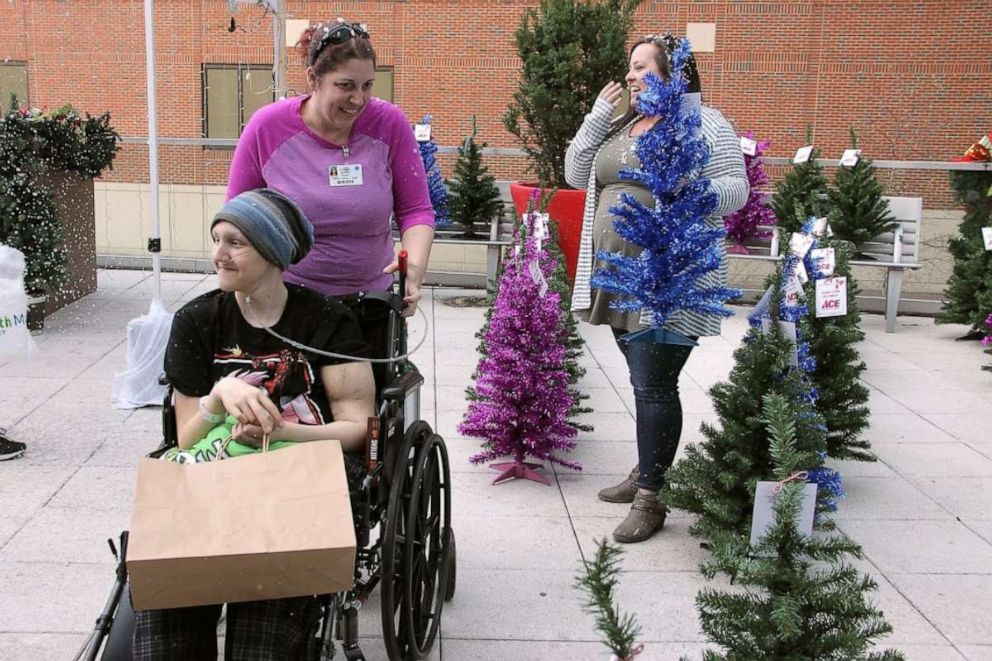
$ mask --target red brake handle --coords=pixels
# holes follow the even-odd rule
[[[408,254],[406,250],[401,250],[398,254],[397,258],[398,270],[398,288],[400,298],[405,298],[406,294],[406,284],[408,261]]]

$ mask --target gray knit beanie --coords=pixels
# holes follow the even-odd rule
[[[238,228],[246,238],[266,260],[285,270],[289,265],[299,262],[311,249],[314,239],[312,225],[296,204],[287,197],[271,189],[262,188],[244,192],[229,200],[214,217],[211,223],[211,230],[218,222],[226,221]]]

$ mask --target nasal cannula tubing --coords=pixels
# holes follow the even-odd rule
[[[426,340],[429,327],[429,322],[423,310],[419,306],[415,309],[424,317],[424,335],[413,349],[401,355],[389,358],[370,358],[330,352],[312,347],[284,336],[273,330],[271,326],[262,326],[261,329],[274,337],[299,350],[327,357],[336,358],[356,362],[379,363],[392,363],[404,360],[420,349]],[[401,250],[398,256],[398,270],[400,274],[401,291],[405,288],[401,285],[405,283],[407,251]],[[245,294],[245,304],[253,311],[250,294]],[[237,254],[225,261],[235,261],[243,256]]]
[[[418,305],[417,310],[424,318],[424,335],[413,349],[402,355],[390,358],[374,359],[326,351],[315,348],[285,337],[275,331],[269,326],[263,326],[262,330],[295,348],[307,352],[311,352],[322,356],[347,360],[355,362],[382,363],[391,363],[404,360],[420,349],[426,340],[429,323],[425,314]],[[246,304],[251,308],[251,295],[245,297]]]

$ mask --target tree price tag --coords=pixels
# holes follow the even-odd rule
[[[756,156],[757,144],[755,140],[742,136],[741,135],[740,140],[741,147],[743,154],[750,156]]]
[[[416,142],[427,142],[431,140],[431,124],[421,124],[419,123],[414,125],[414,134]]]
[[[826,217],[821,217],[815,219],[812,225],[811,234],[817,237],[821,237],[827,229],[827,222],[828,222]]]
[[[858,149],[846,149],[841,158],[839,164],[841,166],[853,167],[858,163],[862,150]]]
[[[539,239],[544,239],[548,237],[548,230],[549,214],[545,213],[534,213],[534,236]]]
[[[817,280],[815,297],[816,311],[816,317],[821,318],[843,316],[847,314],[847,290],[846,277],[836,276]]]
[[[799,277],[794,273],[789,279],[784,288],[784,301],[786,305],[793,306],[797,306],[801,304],[801,300],[805,295],[802,283]]]
[[[828,278],[833,276],[836,264],[834,248],[827,248],[813,249],[810,254],[816,274],[822,278]]]
[[[789,340],[793,346],[793,350],[790,354],[789,364],[793,367],[798,367],[799,363],[798,358],[797,331],[795,323],[786,321],[779,320],[778,324],[783,336]],[[768,317],[761,319],[761,329],[763,333],[768,334],[771,332],[771,321]]]
[[[982,233],[985,249],[988,251],[992,251],[992,227],[982,227]]]
[[[781,482],[763,481],[757,481],[750,536],[750,546],[755,547],[761,538],[765,537],[774,525],[775,519],[774,507],[781,487]],[[813,483],[804,483],[801,503],[796,522],[796,526],[800,534],[806,538],[810,538],[812,534],[817,492],[817,485]]]
[[[756,304],[751,316],[751,318],[760,318],[765,317],[769,314],[771,297],[773,292],[773,288],[769,286]]]
[[[813,244],[814,237],[800,232],[796,232],[791,235],[789,246],[790,253],[802,259],[806,256]]]
[[[813,151],[814,147],[813,145],[808,145],[797,149],[793,159],[793,164],[801,164],[809,161]]]
[[[795,275],[801,285],[805,285],[809,281],[809,277],[804,261],[801,260],[796,263]]]
[[[528,263],[528,271],[534,283],[538,285],[539,289],[539,295],[542,299],[546,294],[548,290],[548,284],[541,269],[537,257]]]

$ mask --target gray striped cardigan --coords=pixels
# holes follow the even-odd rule
[[[594,219],[601,187],[596,184],[594,163],[610,128],[614,107],[599,97],[588,115],[567,150],[565,159],[566,181],[575,188],[587,187],[576,275],[572,298],[572,310],[584,310],[591,306],[590,280],[594,264],[592,239]],[[711,158],[700,174],[709,179],[718,198],[717,209],[706,221],[711,227],[723,227],[723,217],[739,209],[746,203],[749,189],[739,137],[720,111],[703,105],[701,110],[703,135],[711,150]],[[686,335],[710,336],[719,335],[721,318],[714,315],[680,310],[667,321],[665,328]],[[700,278],[700,285],[705,287],[725,285],[727,281],[727,261],[724,253],[719,269]],[[642,325],[651,327],[651,313],[645,309],[639,318]]]

